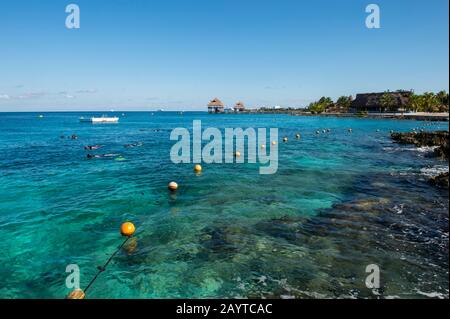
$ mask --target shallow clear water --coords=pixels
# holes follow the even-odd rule
[[[131,220],[137,225],[136,235],[117,256],[88,292],[88,298],[267,297],[296,297],[309,298],[332,297],[396,297],[405,298],[448,297],[448,193],[428,184],[426,176],[436,171],[448,170],[448,163],[428,156],[426,150],[394,144],[389,137],[389,130],[409,131],[415,128],[448,130],[448,124],[411,121],[301,117],[282,115],[210,115],[203,113],[139,113],[127,112],[116,125],[94,125],[78,122],[81,113],[45,113],[41,119],[34,113],[0,113],[0,275],[0,298],[63,298],[70,291],[65,286],[66,264],[77,263],[81,270],[81,286],[86,286],[97,270],[122,242],[118,230],[122,221]],[[279,169],[276,175],[259,175],[258,164],[203,164],[203,174],[194,175],[192,164],[172,164],[168,154],[174,142],[169,140],[170,129],[177,127],[191,128],[193,119],[201,119],[204,127],[279,127],[281,136],[289,136],[289,142],[279,144]],[[372,291],[364,286],[367,264],[378,264],[381,269],[381,289]],[[90,153],[120,153],[125,160],[118,161],[113,158],[87,159],[83,145],[102,144],[104,148]],[[167,191],[167,183],[175,179],[181,187],[174,196]],[[141,147],[124,148],[125,144],[143,142]],[[330,128],[331,133],[315,135],[316,130]],[[77,141],[62,137],[77,133]],[[302,140],[294,139],[297,132],[302,134]]]

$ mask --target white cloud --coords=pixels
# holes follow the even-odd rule
[[[76,91],[76,93],[81,94],[88,94],[97,93],[97,90],[95,89],[83,89],[85,90],[80,90]]]
[[[10,98],[10,96],[6,94],[0,94],[0,99],[4,99],[9,100]]]
[[[46,95],[46,93],[44,92],[28,92],[30,93],[26,93],[12,98],[23,99],[29,99],[38,98]]]

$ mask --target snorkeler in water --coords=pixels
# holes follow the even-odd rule
[[[89,146],[85,146],[84,149],[87,150],[96,150],[102,147],[101,145],[87,145]]]
[[[91,159],[94,158],[116,157],[120,157],[120,154],[110,153],[106,154],[87,154],[87,158]]]
[[[141,142],[136,143],[128,144],[124,145],[125,148],[129,148],[138,147],[142,146],[144,144]]]

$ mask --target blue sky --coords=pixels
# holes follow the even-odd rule
[[[102,1],[98,0],[46,1],[5,0],[0,3],[0,111],[115,110],[144,110],[163,109],[204,110],[209,99],[219,97],[229,106],[242,99],[249,107],[277,105],[302,106],[324,95],[332,98],[363,92],[403,89],[413,89],[417,92],[447,90],[449,86],[448,0],[384,0],[380,1],[342,0],[286,1],[226,0]],[[81,29],[69,30],[65,27],[65,6],[71,3],[79,4],[81,12]],[[381,29],[365,28],[366,6],[371,3],[377,3],[381,9]]]

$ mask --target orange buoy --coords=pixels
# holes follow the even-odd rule
[[[235,152],[235,157],[240,157],[241,155],[242,154],[238,151]]]
[[[85,294],[82,289],[78,288],[70,292],[66,299],[83,299],[85,298]]]
[[[178,184],[175,182],[170,182],[168,185],[169,190],[174,191],[176,191],[178,187]]]
[[[197,172],[201,172],[202,170],[202,166],[198,164],[194,166],[194,171]]]
[[[121,225],[121,233],[123,236],[127,236],[129,237],[133,235],[135,231],[135,227],[133,223],[129,222],[126,222]]]

